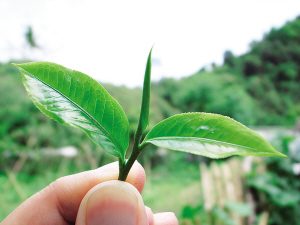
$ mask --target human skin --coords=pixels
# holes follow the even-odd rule
[[[48,186],[25,201],[1,222],[0,225],[16,225],[20,224],[24,225],[45,224],[65,225],[65,224],[88,225],[100,224],[103,225],[115,225],[119,224],[126,225],[178,225],[177,219],[173,213],[165,213],[153,214],[150,208],[144,206],[141,195],[146,179],[145,172],[142,166],[136,162],[133,166],[125,182],[117,181],[118,177],[118,163],[116,162],[96,169],[60,178]]]

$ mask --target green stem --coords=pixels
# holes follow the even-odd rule
[[[142,151],[148,144],[146,144],[140,145],[140,141],[142,137],[142,133],[141,126],[138,126],[138,127],[137,131],[135,135],[133,149],[131,154],[128,160],[121,165],[120,161],[119,164],[119,176],[118,180],[123,181],[125,181],[132,166],[139,155]],[[121,167],[122,165],[122,169]]]
[[[123,181],[125,181],[128,175],[131,168],[139,155],[142,151],[147,145],[145,144],[146,145],[139,146],[135,149],[133,149],[132,153],[127,161],[123,167],[120,171],[118,180]]]
[[[124,169],[125,163],[120,157],[119,160],[119,179],[121,175],[122,174]]]

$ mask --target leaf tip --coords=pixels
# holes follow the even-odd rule
[[[151,48],[150,50],[150,54],[151,54],[154,47],[155,43],[154,43]]]
[[[284,158],[288,158],[288,156],[282,153],[278,152],[277,153],[275,156]]]
[[[25,63],[11,63],[11,64],[19,69],[19,70],[23,68],[22,65]]]
[[[23,64],[14,63],[10,63],[14,66],[22,73],[22,69],[23,69],[21,65]]]
[[[18,68],[19,68],[19,66],[20,64],[15,63],[11,63],[12,65]]]
[[[273,151],[266,155],[261,155],[264,156],[277,157],[288,158],[288,156],[278,151],[273,148]]]

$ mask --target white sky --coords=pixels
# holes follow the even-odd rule
[[[248,50],[249,43],[254,40],[259,40],[273,27],[281,27],[286,21],[295,19],[300,13],[300,0],[221,0],[199,1],[153,0],[149,1],[135,0],[122,0],[118,1],[108,0],[103,1],[83,0],[0,0],[0,61],[26,58],[33,61],[40,60],[54,62],[85,73],[102,82],[107,82],[119,85],[124,84],[129,87],[142,86],[147,56],[152,45],[155,44],[152,57],[160,61],[160,65],[153,65],[152,76],[153,80],[158,80],[162,77],[171,77],[178,78],[190,75],[213,62],[222,64],[224,51],[228,49],[237,55],[244,53]],[[37,42],[41,49],[33,52],[26,45],[24,35],[28,25],[32,26]]]

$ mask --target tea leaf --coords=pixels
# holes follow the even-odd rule
[[[116,100],[95,80],[87,75],[77,71],[68,69],[60,65],[46,62],[35,62],[15,65],[21,72],[23,79],[23,83],[31,99],[41,111],[51,118],[63,124],[82,129],[94,142],[102,147],[106,151],[111,154],[124,160],[126,151],[128,147],[129,141],[128,131],[129,127],[128,120],[123,110]]]
[[[277,156],[286,157],[286,156],[276,151],[269,142],[256,132],[246,127],[240,123],[230,118],[216,114],[202,113],[187,113],[173,116],[157,124],[147,135],[141,145],[151,143],[159,147],[206,156],[212,158],[222,158],[234,155],[241,155],[246,156],[250,155],[261,156]]]
[[[152,47],[148,56],[146,68],[145,72],[143,89],[142,102],[141,109],[140,120],[139,124],[141,127],[141,132],[144,132],[148,126],[149,124],[149,117],[150,99],[150,93],[151,85],[150,87],[151,81],[151,59]]]

